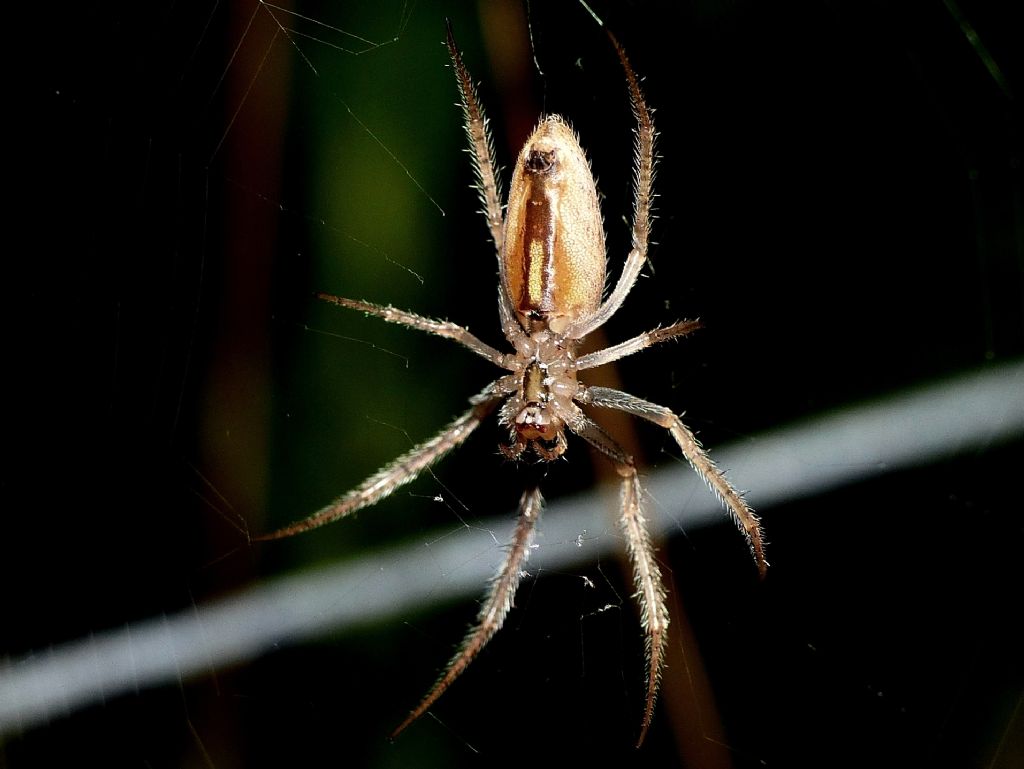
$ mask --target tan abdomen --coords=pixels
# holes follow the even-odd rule
[[[501,257],[504,286],[524,328],[531,330],[546,327],[559,334],[572,322],[595,311],[602,300],[606,263],[604,236],[596,189],[587,160],[572,130],[556,115],[543,120],[527,141],[516,163],[506,212],[504,246]]]

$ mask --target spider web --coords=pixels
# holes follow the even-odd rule
[[[603,470],[578,443],[549,471],[502,462],[493,423],[416,484],[353,519],[289,541],[253,547],[247,537],[307,514],[443,425],[494,371],[456,347],[315,303],[312,291],[325,290],[453,319],[498,346],[493,253],[475,197],[442,37],[449,16],[495,127],[499,159],[506,165],[541,110],[563,112],[578,130],[600,180],[612,275],[628,249],[631,125],[621,72],[599,28],[576,3],[484,6],[404,2],[280,5],[248,1],[202,7],[67,7],[17,28],[44,32],[22,75],[31,107],[13,115],[11,230],[32,234],[15,253],[4,314],[10,364],[3,386],[8,415],[2,476],[4,606],[0,678],[81,647],[88,662],[112,632],[134,656],[127,682],[5,721],[0,765],[63,765],[86,756],[106,765],[460,765],[507,756],[707,766],[895,765],[1010,766],[1020,759],[1021,636],[1012,619],[1019,592],[1020,505],[1011,487],[1023,456],[1013,389],[984,411],[995,416],[980,434],[912,462],[805,459],[795,463],[814,477],[843,476],[836,486],[764,499],[772,574],[760,587],[734,530],[697,525],[708,500],[696,483],[678,497],[650,473],[650,517],[668,536],[658,552],[671,581],[673,652],[655,727],[643,752],[632,751],[642,698],[642,647],[612,508],[605,498],[580,502],[598,523],[577,524],[558,500],[596,485]],[[834,446],[853,407],[935,381],[968,383],[1020,360],[1024,346],[1019,28],[997,3],[947,3],[892,9],[861,3],[594,6],[621,39],[645,85],[661,135],[653,264],[607,333],[612,342],[685,316],[704,319],[701,335],[623,363],[615,372],[626,390],[683,411],[707,445],[769,446],[768,430],[811,417]],[[330,612],[278,577],[333,569],[335,563],[366,565],[335,588],[340,607],[371,585],[345,630],[250,661],[251,652],[155,682],[146,677],[145,628],[175,625],[267,581],[309,628]],[[425,720],[391,746],[383,738],[427,689],[475,611],[471,599],[500,555],[524,476],[541,477],[549,501],[531,571],[506,627]],[[690,476],[664,435],[626,424],[611,427],[647,464]],[[412,553],[424,558],[413,603],[390,580]],[[729,452],[733,480],[756,495],[770,483]],[[910,443],[942,416],[918,417],[902,430]]]

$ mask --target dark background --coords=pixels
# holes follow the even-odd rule
[[[435,472],[358,518],[286,542],[252,545],[247,537],[304,516],[446,422],[493,372],[458,347],[315,303],[314,289],[388,303],[463,323],[496,346],[495,263],[474,191],[442,35],[449,16],[494,126],[497,152],[505,169],[542,110],[563,113],[579,132],[600,183],[613,275],[627,252],[633,134],[623,76],[606,38],[577,3],[532,3],[529,29],[520,4],[307,3],[294,9],[322,26],[250,1],[209,7],[62,7],[21,26],[39,48],[10,70],[7,232],[2,326],[4,337],[0,652],[10,661],[95,632],[190,607],[272,575],[403,541],[412,543],[514,509],[523,472],[498,457],[493,423]],[[618,559],[528,582],[506,628],[428,716],[392,745],[384,738],[430,684],[474,613],[473,603],[446,604],[169,687],[138,691],[2,739],[3,766],[445,766],[609,761],[666,766],[895,766],[1010,767],[1024,760],[1021,714],[1021,439],[761,512],[770,538],[771,575],[760,584],[739,537],[727,524],[660,543],[674,610],[674,654],[653,728],[642,751],[633,750],[642,704],[642,641],[624,566]],[[596,6],[626,47],[657,116],[660,160],[652,267],[606,332],[613,342],[680,317],[702,317],[707,328],[691,339],[623,362],[614,373],[628,391],[683,411],[709,447],[876,396],[1020,357],[1024,351],[1024,201],[1021,180],[1021,30],[1003,2],[890,3],[822,1],[641,3]],[[603,471],[579,442],[544,481],[547,498],[591,487]],[[622,437],[653,465],[676,454],[665,435],[643,426]],[[999,69],[994,76],[960,24],[967,20]],[[711,698],[690,702],[705,676]]]

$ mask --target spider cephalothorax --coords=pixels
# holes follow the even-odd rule
[[[510,429],[510,445],[501,447],[508,458],[518,458],[527,447],[532,448],[543,460],[554,460],[566,451],[565,429],[581,411],[573,402],[579,391],[575,362],[576,340],[562,338],[547,330],[540,330],[528,335],[524,334],[516,340],[516,369],[510,377],[516,384],[516,390],[504,403],[499,412],[499,424]]]
[[[530,447],[542,460],[553,461],[566,451],[566,431],[581,437],[610,459],[621,479],[621,525],[631,560],[647,651],[646,701],[638,745],[650,724],[664,663],[669,615],[659,568],[641,508],[642,492],[634,460],[581,407],[615,409],[667,428],[688,461],[728,509],[746,537],[762,577],[767,568],[758,518],[697,442],[695,436],[671,410],[617,390],[579,383],[576,373],[619,360],[665,340],[683,336],[700,327],[698,321],[684,321],[644,333],[619,344],[578,356],[582,339],[605,323],[622,305],[645,264],[650,227],[655,134],[650,112],[623,49],[609,33],[625,72],[637,125],[635,155],[636,186],[631,250],[612,292],[604,296],[606,261],[604,233],[594,178],[576,135],[558,115],[542,119],[518,155],[504,216],[492,145],[476,91],[449,29],[447,43],[457,78],[484,211],[498,255],[500,279],[498,308],[503,333],[515,352],[501,353],[456,324],[427,318],[394,308],[320,293],[321,299],[456,341],[508,372],[470,399],[471,408],[431,439],[417,446],[320,511],[261,539],[281,538],[328,523],[374,503],[408,483],[462,442],[497,408],[499,423],[509,431],[510,444],[501,448],[509,457],[519,457]],[[516,533],[472,628],[432,690],[393,733],[393,737],[428,710],[503,624],[523,571],[542,504],[538,488],[531,487],[521,497]]]

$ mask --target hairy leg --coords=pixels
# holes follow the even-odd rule
[[[651,542],[641,504],[642,491],[633,459],[592,420],[580,413],[570,426],[571,430],[585,439],[612,460],[621,478],[621,507],[620,524],[624,534],[632,566],[635,592],[645,636],[647,667],[647,689],[643,719],[637,745],[642,744],[651,723],[665,661],[669,616],[664,585]]]
[[[654,155],[655,133],[652,118],[635,74],[622,47],[614,36],[608,31],[609,37],[619,57],[627,78],[632,108],[637,121],[634,168],[635,180],[635,194],[632,233],[632,247],[618,281],[607,299],[593,315],[575,323],[568,333],[573,338],[580,339],[606,323],[619,309],[634,285],[646,260],[651,226],[652,189],[655,163]]]
[[[392,740],[427,711],[469,665],[487,643],[501,628],[512,606],[514,597],[523,573],[522,567],[528,557],[535,529],[542,507],[542,496],[535,486],[524,493],[520,501],[517,526],[505,560],[492,582],[485,601],[479,611],[476,623],[470,630],[438,681],[422,701],[391,734]]]
[[[699,474],[728,510],[747,541],[761,577],[765,576],[768,566],[764,552],[764,536],[758,517],[701,446],[692,432],[670,409],[617,390],[597,386],[586,388],[578,398],[581,403],[619,410],[650,421],[668,429],[693,469]]]
[[[382,468],[354,489],[343,495],[330,504],[309,516],[285,527],[255,538],[254,541],[265,541],[285,538],[330,523],[377,502],[413,480],[425,469],[436,463],[450,451],[465,441],[505,395],[496,392],[494,383],[473,399],[474,405],[435,436],[414,448]]]
[[[576,363],[576,370],[580,371],[611,363],[639,352],[649,347],[671,339],[678,338],[689,334],[701,327],[701,322],[697,320],[688,320],[678,322],[667,327],[655,329],[613,346],[587,354],[579,358]]]
[[[503,269],[501,259],[504,235],[504,218],[502,212],[500,181],[498,177],[493,141],[488,120],[480,104],[475,84],[462,59],[449,24],[447,31],[447,45],[457,79],[463,110],[465,131],[473,157],[473,166],[477,179],[477,186],[490,234],[495,246],[499,264],[499,270]],[[504,281],[499,281],[499,311],[502,328],[509,340],[514,343],[513,336],[521,330],[512,308],[511,301],[503,289]]]
[[[506,363],[508,357],[480,340],[467,329],[454,323],[425,317],[389,306],[380,305],[358,300],[354,300],[319,292],[315,295],[320,299],[329,303],[356,310],[381,318],[386,321],[455,341],[498,366],[504,368],[510,368]]]

